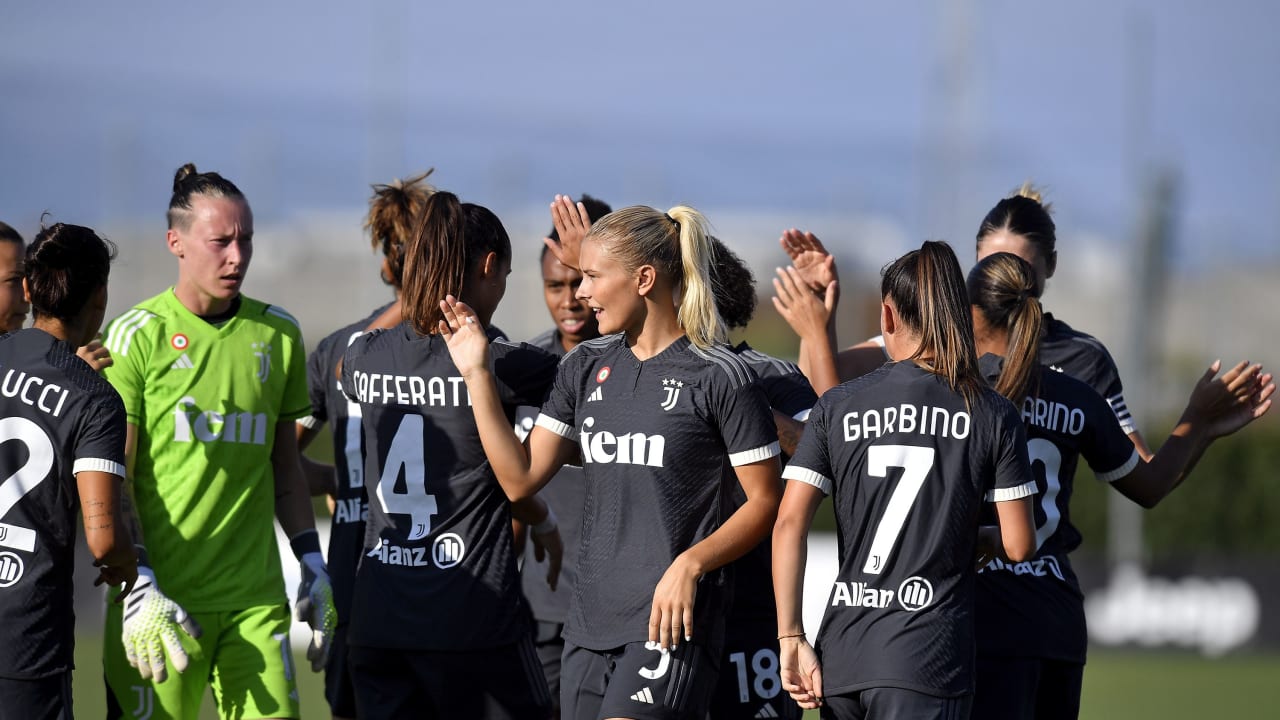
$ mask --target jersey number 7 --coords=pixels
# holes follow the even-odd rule
[[[420,540],[431,532],[431,518],[439,511],[434,495],[426,493],[423,440],[424,420],[422,416],[409,414],[403,416],[387,454],[379,481],[376,495],[384,511],[389,514],[401,514],[410,516],[410,525],[407,541]],[[395,486],[403,468],[403,492],[398,492]]]
[[[900,445],[873,445],[867,449],[867,471],[871,477],[886,478],[890,467],[903,468],[903,473],[890,498],[874,534],[870,550],[863,569],[864,573],[879,575],[886,565],[913,505],[925,480],[934,464],[935,452],[934,448]]]

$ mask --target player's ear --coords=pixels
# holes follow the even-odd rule
[[[23,291],[24,301],[30,304],[31,298],[28,281],[27,277],[22,277],[22,287]]]
[[[1053,276],[1056,269],[1057,253],[1054,249],[1046,258],[1046,266],[1045,281]]]
[[[480,266],[480,274],[483,279],[491,280],[497,277],[499,270],[499,259],[495,252],[490,251],[485,256]]]
[[[184,252],[183,241],[177,230],[170,228],[166,234],[166,243],[169,250],[175,256],[180,258],[184,257]]]
[[[637,292],[640,296],[647,296],[653,289],[657,280],[657,272],[653,265],[641,265],[635,272],[634,276],[636,284]]]
[[[892,304],[886,300],[882,302],[881,311],[881,325],[882,335],[887,336],[894,334],[897,330],[896,325],[896,314]]]

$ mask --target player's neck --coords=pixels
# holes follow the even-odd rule
[[[674,313],[654,313],[650,312],[637,333],[627,332],[627,340],[632,352],[639,360],[644,361],[660,353],[685,334]]]
[[[181,304],[193,314],[202,317],[218,316],[227,312],[237,300],[239,294],[227,299],[213,297],[180,280],[174,289],[174,294]]]
[[[76,345],[81,345],[85,343],[78,342],[79,337],[84,332],[76,332],[77,329],[62,321],[54,318],[40,317],[33,322],[32,328],[41,330],[58,339],[65,342],[70,342]]]

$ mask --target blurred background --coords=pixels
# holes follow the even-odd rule
[[[941,0],[896,4],[721,2],[585,3],[246,2],[188,5],[150,1],[127,3],[7,3],[0,7],[0,218],[31,239],[42,217],[97,227],[119,245],[109,317],[174,282],[177,271],[162,243],[174,169],[187,161],[228,176],[247,194],[256,216],[255,255],[245,292],[291,309],[312,342],[390,297],[360,226],[372,184],[436,167],[433,182],[503,217],[516,247],[516,268],[495,321],[514,338],[530,338],[547,327],[535,262],[554,193],[592,193],[616,206],[692,204],[708,213],[717,233],[755,266],[763,301],[745,337],[767,352],[794,357],[796,341],[767,301],[781,229],[798,226],[816,232],[839,257],[843,289],[840,340],[850,344],[875,333],[875,290],[881,265],[927,238],[950,240],[967,266],[980,219],[996,201],[1030,179],[1055,206],[1060,260],[1045,307],[1106,343],[1121,367],[1127,397],[1150,443],[1160,445],[1200,371],[1216,357],[1280,363],[1275,311],[1280,299],[1280,47],[1274,38],[1280,7],[1264,0],[1089,0],[1051,5],[995,0]],[[1280,698],[1280,423],[1273,414],[1210,450],[1190,481],[1154,511],[1138,514],[1081,470],[1073,514],[1087,541],[1075,557],[1086,588],[1093,649],[1085,681],[1085,717],[1264,717]],[[86,718],[99,715],[98,595],[82,592],[77,707]],[[303,704],[307,718],[328,714],[309,677]]]

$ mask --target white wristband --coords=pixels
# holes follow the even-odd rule
[[[531,531],[537,535],[545,535],[555,531],[558,527],[558,523],[555,513],[548,504],[546,517],[540,522],[531,527]]]

